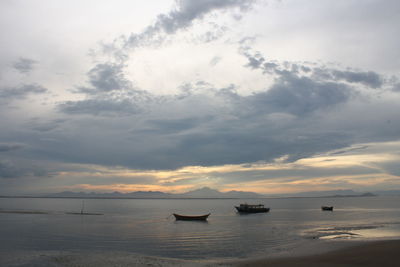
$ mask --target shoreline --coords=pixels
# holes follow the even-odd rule
[[[374,266],[385,267],[399,266],[400,239],[384,240],[340,241],[337,243],[326,244],[325,248],[314,253],[303,248],[292,255],[279,255],[275,257],[253,259],[245,259],[232,262],[230,266],[241,267],[259,267],[263,266],[280,267],[287,267],[296,266],[300,267],[313,266],[329,267],[350,266],[361,266],[370,267]],[[307,249],[312,249],[312,247]]]
[[[306,266],[320,266],[325,267],[348,266],[377,266],[381,267],[390,266],[398,266],[398,255],[400,251],[400,239],[392,240],[362,240],[355,241],[345,240],[339,241],[319,242],[312,245],[263,257],[238,259],[183,260],[185,259],[166,258],[141,255],[133,253],[116,251],[107,251],[103,252],[95,251],[90,252],[86,251],[28,251],[0,252],[0,266],[58,266],[62,267],[83,266],[93,267],[112,266],[164,266],[171,267],[176,266],[187,267],[191,266],[198,267],[228,266],[233,267],[253,267],[269,266],[273,267]]]

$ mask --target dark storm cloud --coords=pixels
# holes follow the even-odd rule
[[[236,9],[240,12],[244,12],[250,9],[257,0],[205,0],[201,1],[195,0],[176,0],[176,8],[165,14],[159,14],[153,24],[149,26],[141,33],[133,33],[128,36],[123,35],[116,39],[113,44],[107,44],[103,46],[104,52],[110,52],[114,54],[115,58],[123,61],[128,58],[127,50],[144,45],[155,44],[163,43],[165,36],[174,34],[180,30],[184,30],[192,25],[194,21],[202,19],[205,16],[215,11],[222,11]],[[210,32],[204,36],[206,42],[207,42],[217,39],[226,29],[220,28],[219,30]]]
[[[263,160],[268,161],[288,154],[288,160],[295,160],[318,152],[331,150],[349,145],[349,136],[319,129],[315,133],[309,125],[307,130],[303,126],[314,112],[327,110],[347,101],[350,89],[341,85],[323,84],[286,75],[283,81],[279,81],[268,91],[256,93],[250,96],[241,96],[236,93],[233,87],[218,89],[206,84],[185,85],[181,95],[171,96],[161,102],[153,101],[146,112],[135,118],[120,111],[130,104],[118,104],[113,111],[119,115],[127,115],[126,119],[117,121],[119,135],[125,131],[129,131],[129,136],[123,135],[127,139],[119,141],[114,140],[113,159],[110,158],[111,154],[104,151],[108,145],[102,145],[103,135],[90,129],[90,120],[86,124],[86,129],[92,136],[85,141],[87,146],[96,146],[88,155],[79,154],[75,159],[105,164],[116,163],[138,169],[171,169],[189,165],[213,165],[252,162]],[[79,114],[89,114],[89,110],[76,108],[83,102],[71,102],[60,109],[65,112]],[[102,115],[92,110],[103,111],[103,106],[94,104],[90,108],[91,115]],[[105,136],[111,126],[105,121],[103,127]],[[196,86],[200,86],[201,90],[197,90]]]
[[[248,66],[255,69],[260,67],[261,65],[265,60],[260,54],[257,54],[253,57],[249,57],[248,60],[249,58],[249,63],[246,65]]]
[[[379,91],[386,81],[377,73],[345,69],[329,68],[323,65],[294,62],[284,62],[272,61],[260,52],[253,52],[251,45],[253,38],[246,38],[241,41],[239,51],[247,60],[244,66],[265,74],[266,84],[272,84],[249,95],[239,95],[234,84],[221,89],[203,81],[181,85],[179,94],[159,96],[137,89],[124,74],[125,65],[107,62],[95,65],[87,74],[87,85],[78,88],[78,92],[83,95],[83,99],[65,101],[57,105],[58,116],[68,119],[68,127],[56,130],[62,124],[52,121],[28,125],[29,131],[18,133],[18,138],[29,140],[31,154],[42,159],[73,163],[86,163],[142,169],[173,169],[190,165],[211,166],[225,164],[237,164],[257,162],[273,162],[278,158],[284,158],[289,162],[321,153],[347,147],[355,143],[398,139],[399,125],[398,104],[389,100],[363,102],[363,93],[357,89],[362,86]],[[143,32],[119,38],[114,52],[123,59],[129,49],[164,41],[165,37],[187,28],[197,20],[216,10],[237,9],[246,11],[255,1],[182,0],[177,2],[177,8],[166,14],[159,15],[154,24],[146,28]],[[0,91],[0,98],[22,97],[32,93],[43,93],[46,89],[39,87],[21,87],[12,94],[10,90]],[[2,171],[6,177],[23,175],[29,171],[16,168],[13,164],[2,162]],[[372,173],[368,168],[355,169],[354,173]],[[294,173],[272,173],[268,175],[294,175]],[[215,65],[221,60],[217,56],[210,64]],[[343,174],[353,174],[352,170],[343,170]],[[393,122],[377,124],[381,120]]]
[[[73,114],[86,114],[100,116],[114,116],[129,115],[138,113],[141,111],[140,107],[136,105],[128,99],[115,99],[111,97],[110,98],[106,97],[107,98],[97,98],[89,99],[78,101],[68,101],[63,103],[59,105],[59,110],[64,113],[72,115]]]
[[[25,172],[20,169],[17,168],[10,163],[6,161],[0,161],[0,177],[3,178],[13,178],[17,177],[22,176]]]
[[[73,92],[86,94],[86,99],[75,101],[66,101],[58,105],[58,109],[62,112],[68,114],[85,114],[101,116],[110,116],[136,114],[142,111],[143,105],[147,102],[151,102],[153,97],[147,92],[133,88],[132,84],[125,76],[123,70],[123,64],[103,63],[102,64],[98,64],[87,73],[89,86],[82,86]]]
[[[41,132],[45,132],[53,130],[57,128],[58,126],[57,124],[47,123],[45,124],[37,125],[32,128],[33,130]]]
[[[248,37],[241,39],[239,42],[240,46],[239,49],[239,53],[247,58],[248,62],[245,66],[254,69],[258,69],[263,67],[263,65],[262,65],[265,61],[265,59],[260,52],[257,51],[253,52],[250,45],[254,42],[256,38],[254,37]]]
[[[268,62],[263,64],[263,72],[266,73],[272,74],[273,73],[277,70],[278,70],[279,65],[275,63],[272,62]]]
[[[91,163],[109,165],[119,165],[140,169],[173,169],[189,165],[200,165],[207,166],[225,164],[236,164],[261,161],[269,162],[284,156],[289,162],[320,153],[350,146],[357,140],[365,142],[376,140],[384,136],[389,140],[395,136],[396,127],[385,125],[377,131],[370,128],[371,124],[360,123],[364,129],[362,135],[356,125],[347,126],[346,115],[341,119],[329,118],[330,114],[344,110],[353,115],[351,102],[357,102],[361,93],[352,84],[359,84],[378,89],[383,81],[379,75],[371,72],[341,70],[313,64],[268,61],[260,52],[253,52],[249,44],[254,39],[248,38],[242,40],[239,52],[248,59],[247,67],[274,76],[274,81],[271,86],[247,96],[237,94],[235,84],[224,88],[217,88],[204,81],[183,84],[176,95],[157,96],[135,89],[123,74],[123,65],[107,63],[95,66],[88,74],[88,87],[81,89],[80,93],[86,93],[86,99],[61,103],[57,109],[67,115],[90,115],[79,119],[79,125],[70,125],[70,132],[77,132],[75,137],[81,140],[75,144],[69,137],[66,141],[69,145],[67,150],[59,144],[48,150],[40,152],[45,156],[73,162]],[[88,148],[78,154],[72,151],[79,150],[83,147]],[[81,125],[85,125],[85,132],[79,132]],[[112,116],[112,122],[101,118]]]
[[[27,84],[16,87],[12,87],[0,88],[0,101],[5,100],[23,99],[27,97],[28,95],[33,94],[42,94],[47,92],[48,90],[40,85],[36,84]]]
[[[109,91],[127,89],[131,88],[131,82],[125,78],[123,71],[123,66],[119,64],[105,63],[101,63],[103,64],[98,64],[89,71],[87,75],[88,75],[89,82],[92,87],[90,88],[81,88],[81,91],[86,93],[109,92]]]
[[[344,70],[328,68],[324,66],[309,66],[302,64],[287,62],[282,63],[270,61],[266,61],[265,57],[259,51],[252,51],[252,48],[248,44],[249,40],[242,40],[240,43],[239,53],[247,58],[248,62],[245,66],[254,69],[261,69],[263,73],[280,75],[290,73],[298,74],[300,71],[304,73],[310,73],[314,79],[318,79],[324,81],[330,80],[335,82],[340,81],[344,81],[348,83],[358,83],[373,88],[380,88],[383,84],[383,77],[377,73],[372,71],[368,71]]]
[[[18,150],[24,147],[24,145],[23,144],[15,143],[0,143],[0,152],[6,152],[11,151]]]
[[[47,176],[48,174],[46,170],[42,168],[28,163],[28,164],[23,163],[19,162],[15,162],[10,160],[4,160],[0,159],[0,178],[16,178],[36,176],[37,177]]]
[[[250,53],[250,47],[245,45],[243,45],[244,44],[248,41],[244,40],[242,40],[242,47],[239,50],[241,54],[245,56],[248,60],[248,62],[245,66],[253,69],[257,69],[260,68],[265,61],[265,59],[260,52],[258,52]]]
[[[371,167],[364,166],[332,167],[326,167],[322,168],[318,167],[291,166],[291,168],[287,168],[267,170],[251,170],[244,172],[238,172],[216,173],[213,175],[220,177],[225,183],[246,182],[278,179],[281,181],[287,182],[312,179],[317,178],[330,179],[331,177],[340,176],[366,175],[373,174],[380,174],[381,170]]]
[[[352,89],[344,84],[331,82],[323,82],[315,81],[307,77],[300,77],[290,72],[281,72],[281,76],[269,90],[263,93],[258,93],[253,96],[251,101],[258,112],[263,109],[267,109],[276,112],[284,112],[293,114],[297,116],[302,116],[304,113],[313,112],[320,109],[325,109],[345,102],[349,100],[353,93]]]
[[[126,177],[126,174],[119,175],[118,172],[115,172],[108,170],[102,173],[101,170],[95,170],[95,174],[91,174],[85,173],[81,175],[74,175],[73,177],[69,177],[68,180],[69,184],[81,184],[83,179],[85,184],[96,185],[108,185],[123,184],[142,185],[157,184],[157,178],[151,175],[137,175],[129,177]]]
[[[242,40],[239,52],[248,59],[248,63],[244,66],[254,69],[261,69],[264,74],[272,74],[276,76],[275,83],[265,92],[254,94],[252,101],[257,111],[264,109],[274,112],[284,112],[293,114],[297,116],[301,116],[306,113],[328,108],[348,101],[355,93],[353,89],[347,85],[338,81],[347,76],[346,82],[352,77],[352,82],[357,82],[366,81],[361,78],[370,77],[364,73],[346,72],[335,70],[328,71],[321,68],[313,68],[289,62],[265,62],[265,59],[260,52],[252,52],[251,46],[247,45],[248,40]],[[307,74],[312,71],[314,73],[311,77]],[[334,72],[337,78],[332,77]],[[379,75],[370,74],[375,77]],[[356,75],[359,79],[354,79]]]
[[[142,91],[133,89],[131,82],[124,75],[124,64],[106,63],[100,63],[95,66],[87,73],[88,79],[89,87],[82,86],[78,88],[77,92],[87,94],[86,99],[78,101],[67,101],[58,105],[58,109],[64,113],[69,114],[85,114],[105,116],[123,115],[136,114],[142,111],[141,106],[150,104],[153,105],[155,97]],[[130,37],[121,36],[117,42],[123,42],[116,45],[105,45],[104,50],[111,50],[117,58],[123,61],[128,58],[126,52],[127,49],[146,44],[156,43],[163,39],[162,34],[170,35],[182,29],[184,29],[192,25],[193,21],[203,18],[207,14],[218,10],[237,9],[241,12],[248,10],[257,1],[253,0],[241,1],[243,0],[208,0],[204,1],[186,0],[179,0],[175,9],[166,14],[160,14],[153,25],[149,26],[142,32],[138,34],[131,34]],[[208,33],[206,42],[213,40],[222,34],[226,29],[215,24],[211,25],[218,30]],[[211,63],[215,65],[218,61]],[[117,94],[116,91],[122,91]]]
[[[29,126],[32,130],[40,132],[46,132],[51,131],[56,129],[65,122],[68,120],[64,119],[57,119],[49,121],[41,121],[35,118],[36,119],[34,119],[28,123],[28,128]]]
[[[199,131],[181,136],[169,150],[172,160],[167,164],[171,164],[169,168],[176,168],[187,165],[196,165],[209,166],[225,164],[242,164],[240,163],[263,161],[269,162],[279,157],[288,156],[287,161],[289,162],[313,155],[318,151],[328,151],[337,147],[347,146],[349,141],[348,137],[333,133],[325,132],[317,134],[309,134],[302,136],[295,136],[302,132],[306,134],[303,129],[298,132],[294,129],[289,133],[281,132],[285,127],[281,128],[274,125],[272,121],[263,121],[260,117],[255,120],[245,123],[243,121],[235,123],[213,123],[213,129],[206,131]],[[174,141],[173,137],[170,141]]]
[[[207,166],[225,164],[236,164],[261,161],[269,162],[284,156],[288,162],[333,150],[348,147],[355,143],[382,140],[393,140],[398,137],[395,131],[400,130],[392,113],[385,114],[374,113],[374,121],[369,122],[362,120],[365,112],[353,111],[353,103],[361,104],[362,110],[372,110],[362,99],[362,93],[352,86],[353,82],[335,78],[333,69],[323,75],[312,74],[323,68],[288,62],[264,62],[260,53],[255,57],[259,62],[247,67],[271,72],[276,78],[271,86],[247,96],[238,94],[234,85],[224,88],[216,88],[206,82],[187,83],[180,87],[181,92],[175,95],[157,97],[147,92],[121,89],[87,95],[87,100],[69,101],[59,105],[59,110],[67,114],[76,114],[93,115],[93,117],[82,118],[79,124],[85,126],[85,132],[78,135],[81,140],[89,149],[83,153],[67,156],[68,152],[63,154],[60,158],[85,163],[92,163],[110,165],[119,165],[140,169],[173,169],[189,165],[200,165]],[[392,118],[393,124],[383,124],[377,128],[372,126],[381,116]],[[47,156],[60,157],[59,153],[47,151]],[[105,116],[113,116],[113,122],[100,119]],[[73,142],[67,150],[75,151]],[[93,124],[94,120],[101,121],[101,125]],[[342,114],[338,119],[331,114]],[[119,136],[111,142],[110,136]],[[360,78],[353,83],[362,83]],[[72,132],[80,130],[78,126]],[[347,120],[352,120],[350,126]]]
[[[349,83],[360,83],[364,85],[368,86],[372,88],[378,88],[382,86],[383,82],[382,77],[378,74],[374,72],[370,71],[366,72],[358,71],[347,71],[328,69],[325,69],[315,72],[315,75],[319,75],[324,76],[324,78],[330,77],[332,79],[338,81],[345,81]]]
[[[27,73],[31,72],[34,68],[34,65],[37,64],[37,61],[31,59],[25,58],[19,58],[19,60],[13,64],[13,67],[21,73]]]
[[[193,117],[189,118],[175,119],[153,120],[146,121],[149,126],[148,128],[143,130],[143,132],[148,133],[165,134],[180,133],[194,128],[198,125],[199,125],[208,120],[209,120],[213,119],[208,117],[204,118],[200,118]]]
[[[178,6],[176,10],[172,10],[167,14],[160,14],[157,19],[153,27],[149,28],[149,30],[154,31],[163,31],[169,34],[174,33],[180,29],[185,28],[191,25],[194,20],[202,17],[206,14],[213,10],[220,9],[228,8],[234,6],[241,6],[243,1],[235,1],[237,0],[229,1],[201,1],[185,0],[177,1]]]
[[[249,0],[245,1],[241,0],[207,0],[203,1],[193,0],[178,0],[176,9],[171,11],[167,14],[162,14],[158,15],[156,22],[143,33],[145,35],[151,35],[158,32],[164,32],[170,34],[174,33],[179,30],[191,26],[194,20],[199,19],[211,12],[217,10],[222,10],[234,8],[238,8],[242,11],[246,11],[254,4],[255,0]],[[129,41],[136,40],[137,35],[132,35]]]

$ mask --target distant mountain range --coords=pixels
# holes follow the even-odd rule
[[[56,193],[42,195],[42,197],[53,197],[80,198],[262,198],[266,196],[252,192],[236,191],[223,192],[207,187],[202,188],[198,189],[184,193],[178,194],[166,193],[158,191],[138,191],[129,193],[111,192],[113,193],[79,192],[75,192],[67,191]]]
[[[56,197],[79,198],[281,198],[296,197],[300,198],[307,197],[356,197],[365,196],[388,195],[400,195],[400,190],[369,192],[356,192],[350,189],[342,190],[319,191],[315,191],[286,194],[273,194],[265,195],[252,192],[240,191],[234,191],[223,192],[207,187],[202,188],[184,193],[177,194],[161,192],[162,191],[138,191],[129,193],[111,192],[113,193],[79,192],[72,192],[68,191],[57,193],[42,195],[44,197]]]
[[[318,191],[313,191],[297,193],[283,194],[271,194],[265,195],[252,192],[240,191],[234,191],[223,192],[207,187],[202,188],[184,193],[177,194],[158,191],[139,191],[127,193],[113,192],[109,193],[91,192],[75,192],[67,191],[56,193],[43,194],[31,196],[22,196],[25,197],[37,197],[60,198],[138,198],[152,199],[184,198],[233,198],[237,199],[264,198],[292,198],[319,197],[351,197],[374,196],[379,195],[383,196],[396,195],[400,196],[400,190],[377,191],[367,192],[357,192],[350,189],[342,190]],[[4,197],[14,197],[12,196],[1,196]]]
[[[376,193],[366,192],[356,192],[350,189],[347,189],[343,190],[339,190],[319,191],[313,191],[296,193],[286,194],[269,195],[269,197],[347,197],[368,196],[373,196],[377,195]],[[399,193],[400,195],[400,190]]]

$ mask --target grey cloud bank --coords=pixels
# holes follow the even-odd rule
[[[23,99],[27,97],[28,95],[33,94],[42,94],[48,91],[47,90],[47,89],[37,84],[24,84],[26,85],[22,85],[14,87],[10,87],[0,88],[0,100],[7,101],[17,99]]]
[[[212,34],[201,42],[196,39],[195,46],[210,46],[218,40],[218,49],[206,62],[212,73],[225,67],[224,86],[214,84],[199,74],[197,79],[186,79],[185,73],[167,73],[168,66],[164,66],[167,75],[184,77],[179,88],[163,88],[174,93],[159,94],[141,88],[134,82],[141,77],[129,72],[129,64],[136,64],[135,57],[143,46],[154,52],[163,45],[184,49],[179,43],[165,44],[165,39],[172,39],[179,31],[190,31],[195,24],[218,12],[230,12],[239,15],[252,10],[258,1],[220,0],[177,0],[173,9],[159,16],[141,32],[119,36],[114,43],[102,47],[113,55],[106,61],[95,60],[82,75],[82,82],[61,89],[56,79],[62,79],[66,74],[59,75],[59,78],[46,80],[41,76],[29,77],[36,72],[37,61],[23,57],[17,58],[12,66],[15,77],[11,86],[0,86],[1,122],[6,126],[0,132],[0,178],[51,178],[50,174],[66,171],[58,165],[92,164],[106,168],[123,168],[139,170],[173,170],[187,166],[215,166],[234,164],[275,163],[279,160],[287,164],[324,153],[341,149],[349,153],[353,144],[396,141],[400,139],[399,78],[378,71],[352,68],[331,63],[272,59],[272,55],[257,43],[257,37],[247,37],[242,32],[223,40],[218,39],[228,30],[218,24],[215,28],[224,30],[216,36]],[[311,168],[269,171],[248,171],[247,177],[240,172],[218,173],[218,177],[226,184],[275,178],[301,179],[340,175],[378,175],[380,170],[394,176],[400,175],[392,160],[375,166],[352,166],[345,168]],[[255,88],[246,83],[238,84],[232,81],[236,76],[256,77],[262,88]],[[81,174],[69,181],[100,185],[103,181]],[[125,184],[156,184],[156,177],[144,175]],[[110,173],[110,180],[123,183],[125,179]],[[171,185],[185,184],[188,180],[162,182]],[[179,53],[169,64],[180,63]],[[0,79],[5,79],[8,70],[2,70]],[[223,50],[235,51],[227,57]],[[197,69],[196,62],[192,62],[191,68]],[[247,93],[239,93],[244,86]],[[343,182],[341,187],[352,184]],[[22,105],[16,100],[25,100]],[[86,172],[77,167],[76,171]],[[234,69],[231,63],[241,71]]]
[[[19,60],[18,61],[14,63],[13,67],[21,73],[27,73],[31,72],[34,68],[34,65],[38,63],[37,61],[31,59],[25,58],[19,58]]]
[[[119,164],[127,167],[141,169],[173,169],[189,165],[197,165],[208,166],[263,161],[270,161],[286,155],[289,161],[348,146],[354,143],[371,142],[382,140],[397,140],[398,118],[393,114],[381,111],[390,107],[397,110],[394,100],[387,99],[379,104],[374,102],[369,94],[379,89],[374,82],[370,84],[369,74],[364,72],[349,72],[366,79],[350,79],[344,83],[330,75],[316,75],[319,67],[301,67],[307,72],[299,72],[297,65],[288,63],[282,64],[274,63],[274,72],[275,82],[264,90],[248,96],[239,95],[234,88],[216,88],[209,84],[200,82],[183,86],[180,94],[172,96],[158,96],[148,93],[140,92],[147,97],[132,97],[120,93],[126,91],[135,96],[135,90],[128,88],[118,89],[118,99],[112,95],[98,95],[88,94],[88,99],[80,101],[70,101],[60,105],[60,110],[65,113],[79,116],[75,119],[86,126],[86,134],[80,137],[92,151],[78,157],[80,162],[104,164],[108,165]],[[363,109],[369,112],[376,103],[374,116],[369,123],[365,121]],[[379,129],[375,129],[374,122],[391,120],[390,124],[381,124]],[[81,116],[87,114],[106,118],[99,126],[99,119]],[[107,135],[114,146],[112,154],[108,153]],[[340,70],[329,69],[329,73],[344,73]],[[381,77],[374,72],[373,77]],[[112,122],[108,118],[112,112]],[[350,113],[352,121],[348,119]],[[95,129],[102,129],[98,133]]]
[[[215,11],[222,11],[232,9],[239,9],[241,13],[248,10],[258,1],[254,0],[206,0],[202,1],[190,0],[178,0],[176,3],[176,7],[166,14],[159,14],[153,24],[145,28],[145,30],[139,34],[133,33],[128,36],[124,35],[120,36],[111,44],[105,44],[103,47],[103,51],[109,53],[111,52],[115,57],[118,60],[126,61],[129,56],[129,50],[142,46],[149,46],[162,43],[165,40],[166,36],[175,34],[177,31],[186,29],[192,25],[194,21],[202,19],[205,16]],[[207,41],[210,41],[216,38],[210,31],[208,34]]]
[[[16,150],[23,148],[24,146],[23,144],[13,143],[0,143],[0,152],[4,152]]]
[[[127,89],[131,88],[130,82],[124,77],[123,70],[123,66],[114,64],[99,64],[89,71],[88,75],[90,84],[92,85],[94,89],[101,92],[103,91],[105,92],[114,90]]]

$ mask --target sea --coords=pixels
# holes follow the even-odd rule
[[[273,255],[280,252],[311,245],[316,242],[331,242],[331,240],[360,240],[400,238],[400,196],[377,196],[371,197],[299,198],[261,199],[79,199],[57,198],[0,198],[0,252],[17,251],[115,251],[130,252],[148,256],[188,259],[231,259]],[[241,203],[262,204],[271,209],[269,213],[247,214],[243,215],[236,212],[234,206]],[[171,213],[190,215],[211,214],[207,221],[176,221]],[[333,211],[321,211],[321,205],[335,206]],[[70,214],[81,212],[82,205],[86,213],[98,213],[102,215],[88,215]]]

